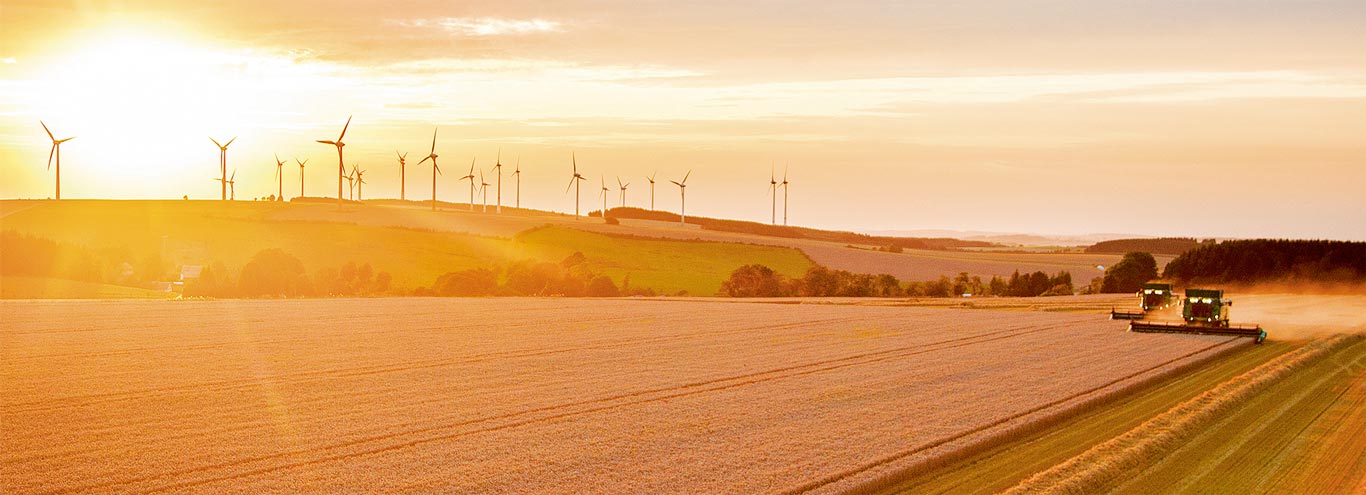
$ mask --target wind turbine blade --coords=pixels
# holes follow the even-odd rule
[[[472,158],[470,169],[468,174],[471,179],[473,178],[473,174],[475,166],[475,162],[477,158]],[[481,172],[482,174],[482,169]]]
[[[675,184],[681,187],[683,186],[680,182],[676,181],[671,180],[669,181]]]
[[[439,168],[438,164],[437,166],[435,159],[433,162],[434,164],[434,168],[439,175],[444,175]]]
[[[420,165],[431,159],[429,155],[428,157],[424,157],[417,165]]]
[[[567,193],[574,185],[578,177],[576,176],[572,176],[567,187],[565,191]]]
[[[344,139],[344,136],[348,128],[349,128],[349,124],[353,116],[348,116],[348,119],[337,141],[340,142]]]
[[[621,180],[619,176],[616,177],[618,184],[619,182],[619,187],[625,187]]]
[[[236,169],[234,169],[229,179],[229,182],[231,182],[236,179],[235,178]]]
[[[225,144],[222,146],[225,148],[231,145],[237,138],[237,136],[235,136],[231,139]]]
[[[573,167],[574,174],[577,176],[578,175],[577,168],[576,160],[576,156],[575,152],[571,152],[571,156]]]
[[[437,132],[439,129],[439,127],[435,128],[434,129],[432,143],[431,150],[428,154],[434,154]]]
[[[682,183],[686,183],[686,181],[690,175],[691,171],[690,169],[685,175],[686,176],[682,179]]]
[[[316,140],[316,142],[323,143],[323,144],[336,145],[336,142],[329,140]]]
[[[56,141],[55,137],[41,120],[40,119],[40,123],[43,127],[49,136],[51,140]]]
[[[220,143],[216,141],[216,139],[209,137],[210,140],[217,146],[221,148],[224,146]]]
[[[48,159],[47,169],[50,170],[55,152],[56,147],[57,149],[57,144],[54,143],[50,149],[49,160]]]

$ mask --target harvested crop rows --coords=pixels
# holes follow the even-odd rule
[[[1247,342],[1230,338],[1124,333],[1122,324],[1091,315],[845,306],[571,299],[364,299],[288,301],[0,302],[0,491],[33,493],[198,491],[402,491],[581,493],[588,492],[825,492],[853,488],[1007,437],[1030,424]]]

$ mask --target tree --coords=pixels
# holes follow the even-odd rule
[[[1109,293],[1124,293],[1137,292],[1148,281],[1158,277],[1156,260],[1151,254],[1144,252],[1131,252],[1124,255],[1121,261],[1107,269],[1100,292]]]
[[[767,266],[756,264],[740,266],[732,272],[729,278],[722,283],[721,291],[731,297],[776,297],[784,295],[782,277]]]
[[[308,281],[304,267],[300,260],[278,248],[259,250],[242,269],[239,279],[239,290],[243,296],[304,296],[308,291]]]
[[[619,291],[617,287],[609,277],[605,275],[599,275],[591,280],[588,285],[587,292],[588,296],[595,297],[614,297],[619,296]]]
[[[436,295],[465,297],[476,296],[486,296],[494,294],[497,287],[497,276],[493,271],[485,268],[479,268],[446,273],[440,276],[433,285],[432,290]]]

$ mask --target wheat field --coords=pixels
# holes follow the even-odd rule
[[[1042,418],[1062,414],[1184,365],[1248,343],[1244,338],[1125,333],[1123,324],[1092,315],[915,308],[634,300],[514,299],[413,299],[0,302],[0,491],[8,493],[256,492],[423,491],[505,493],[816,493],[846,490],[1004,438]]]

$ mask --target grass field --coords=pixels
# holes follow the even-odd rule
[[[1359,338],[1259,392],[1242,400],[1172,452],[1128,474],[1113,492],[1127,494],[1174,493],[1361,493],[1366,486],[1366,339]]]
[[[0,425],[0,491],[26,493],[341,491],[751,493],[842,492],[890,475],[932,466],[964,449],[985,449],[1029,431],[1032,423],[1061,415],[1215,354],[1247,346],[1246,339],[1128,333],[1100,316],[1045,312],[965,311],[926,308],[635,300],[402,298],[301,300],[0,302]]]
[[[783,273],[797,266],[788,257],[769,258],[777,249],[798,249],[818,265],[860,273],[890,273],[904,280],[930,280],[965,272],[987,279],[1017,271],[1071,272],[1076,284],[1086,283],[1119,259],[1115,254],[954,252],[909,249],[902,253],[877,252],[878,246],[849,246],[839,243],[685,228],[662,222],[624,222],[619,226],[547,212],[509,211],[500,216],[456,206],[436,213],[411,202],[382,201],[372,205],[349,204],[339,211],[332,202],[108,201],[0,201],[0,222],[6,228],[99,248],[126,246],[137,253],[160,252],[164,245],[172,254],[188,252],[220,260],[230,267],[238,267],[261,245],[271,243],[292,252],[308,252],[307,258],[298,255],[310,267],[335,267],[348,261],[367,261],[392,274],[400,285],[410,287],[427,284],[450,268],[487,267],[492,254],[520,256],[501,243],[524,231],[547,226],[625,237],[691,241],[734,243],[750,247],[745,261],[767,264]],[[721,283],[717,280],[656,285],[661,294],[685,290],[694,295],[710,295]],[[608,252],[598,256],[608,265],[638,264],[634,259]],[[393,256],[393,252],[408,253],[408,247],[420,256]]]
[[[259,249],[278,247],[300,259],[311,276],[319,268],[340,266],[349,261],[368,262],[377,270],[391,273],[395,286],[409,289],[430,284],[442,273],[472,268],[490,268],[521,260],[558,262],[577,250],[587,255],[589,266],[612,277],[619,285],[628,274],[634,287],[648,287],[669,295],[683,290],[694,295],[712,296],[732,270],[747,263],[762,263],[792,277],[802,274],[812,263],[797,250],[783,247],[675,240],[622,238],[561,227],[540,228],[514,238],[476,235],[414,227],[383,226],[379,219],[390,215],[399,220],[411,216],[427,219],[465,216],[469,213],[438,213],[400,208],[351,206],[339,213],[333,206],[246,202],[225,203],[201,201],[78,201],[51,202],[7,202],[10,213],[2,219],[5,229],[102,250],[126,249],[134,265],[148,254],[167,252],[173,263],[208,265],[220,261],[231,270],[240,269]],[[348,216],[367,219],[365,224],[343,223]]]
[[[1274,342],[1266,345],[1246,347],[1196,369],[1160,380],[1112,403],[1064,420],[1044,430],[1008,443],[939,470],[898,483],[881,492],[912,494],[994,494],[1010,488],[1032,474],[1049,468],[1083,452],[1097,443],[1115,437],[1174,406],[1297,346],[1289,343]]]

